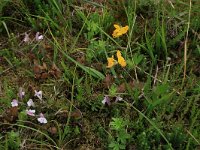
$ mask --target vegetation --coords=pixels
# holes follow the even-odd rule
[[[200,49],[200,0],[194,0],[81,0],[34,0],[30,1],[22,0],[0,0],[0,7],[0,131],[0,149],[16,150],[21,149],[56,149],[60,150],[70,149],[81,150],[112,149],[117,150],[126,149],[131,150],[135,149],[142,150],[160,149],[165,150],[172,149],[181,150],[200,149],[200,143]]]

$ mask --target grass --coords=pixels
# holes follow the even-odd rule
[[[200,96],[200,77],[199,58],[200,54],[199,41],[200,22],[198,18],[200,14],[199,1],[173,0],[164,1],[144,0],[131,1],[133,0],[121,1],[112,0],[106,1],[74,1],[70,0],[56,1],[48,1],[36,0],[29,2],[22,0],[0,2],[0,132],[0,149],[91,149],[113,149],[117,150],[124,149],[181,149],[199,149],[200,145],[200,120],[199,102]],[[107,69],[107,58],[113,56],[117,61],[116,53],[119,49],[127,64],[124,68],[119,64]],[[127,33],[117,38],[113,38],[114,24],[124,26],[128,25],[129,29]],[[47,124],[38,123],[39,113],[43,113],[47,120]],[[26,109],[36,109],[36,116],[30,116],[26,114]],[[36,107],[28,107],[26,102],[32,98]],[[11,103],[14,98],[19,101],[18,107],[11,107]],[[35,96],[35,90],[43,92],[41,100]],[[36,40],[35,36],[38,31],[43,36],[43,40]],[[19,93],[20,86],[26,94],[20,98]],[[25,32],[30,36],[28,42],[24,42]],[[107,103],[103,104],[104,99]]]

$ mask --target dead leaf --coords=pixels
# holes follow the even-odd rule
[[[45,72],[43,74],[42,72],[39,78],[43,79],[47,79],[49,76],[49,74]]]
[[[47,70],[47,66],[46,63],[43,62],[43,65],[39,67],[41,67],[41,70]]]
[[[55,127],[50,127],[49,130],[50,133],[54,135],[57,134],[57,128]]]
[[[82,114],[80,110],[77,109],[71,113],[71,117],[75,119],[79,119],[82,118]]]
[[[61,76],[61,72],[59,68],[57,67],[55,63],[53,63],[51,70],[49,71],[49,75],[50,74],[56,78],[59,78]]]
[[[37,61],[35,59],[34,61],[34,65],[33,69],[34,75],[36,79],[47,79],[49,77],[48,70],[46,63],[43,62],[43,65],[39,65]]]
[[[18,107],[12,107],[8,109],[4,112],[3,117],[5,120],[11,123],[15,122],[18,118]]]

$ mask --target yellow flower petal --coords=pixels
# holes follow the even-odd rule
[[[129,28],[128,26],[125,26],[124,28],[123,26],[121,30],[122,34],[126,34]]]
[[[108,58],[107,59],[108,63],[107,68],[111,68],[112,67],[116,64],[116,59],[115,61],[113,54],[112,57]]]
[[[120,32],[121,31],[115,30],[112,35],[114,39],[115,38],[116,38],[122,35]]]
[[[116,38],[124,34],[126,34],[129,28],[128,26],[122,27],[116,24],[114,24],[115,29],[116,28],[113,32],[112,36],[114,37],[112,38]]]
[[[120,26],[116,24],[114,24],[114,26],[116,29],[120,29]]]
[[[121,56],[121,53],[118,49],[117,53],[118,63],[122,66],[120,67],[125,67],[126,66],[126,62],[124,58]]]
[[[117,58],[122,57],[121,54],[121,53],[118,49],[117,51],[117,55],[116,53],[117,57]]]

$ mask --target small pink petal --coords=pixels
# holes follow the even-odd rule
[[[37,32],[35,36],[36,41],[40,41],[43,40],[44,37],[42,37],[44,36],[39,34],[41,33]]]
[[[110,100],[111,99],[107,96],[106,95],[102,101],[102,102],[105,106],[106,102],[108,105],[111,105]]]
[[[117,96],[115,102],[122,101],[124,99],[119,96]]]
[[[41,101],[42,99],[42,91],[38,91],[38,93],[35,89],[35,95],[34,96],[38,97]]]
[[[11,103],[12,107],[14,107],[18,106],[18,100],[14,99],[13,100]]]
[[[47,122],[47,120],[42,113],[40,113],[40,117],[36,119],[41,123],[46,124]]]
[[[18,94],[20,99],[22,99],[24,97],[25,93],[21,87],[19,89],[19,94]]]
[[[35,105],[32,99],[28,99],[30,100],[27,102],[27,104],[30,108],[31,106],[34,107],[35,107]]]
[[[30,110],[26,110],[27,115],[31,116],[35,116],[35,110],[29,109]]]
[[[25,33],[25,37],[24,37],[23,41],[26,43],[30,41],[29,34]]]

